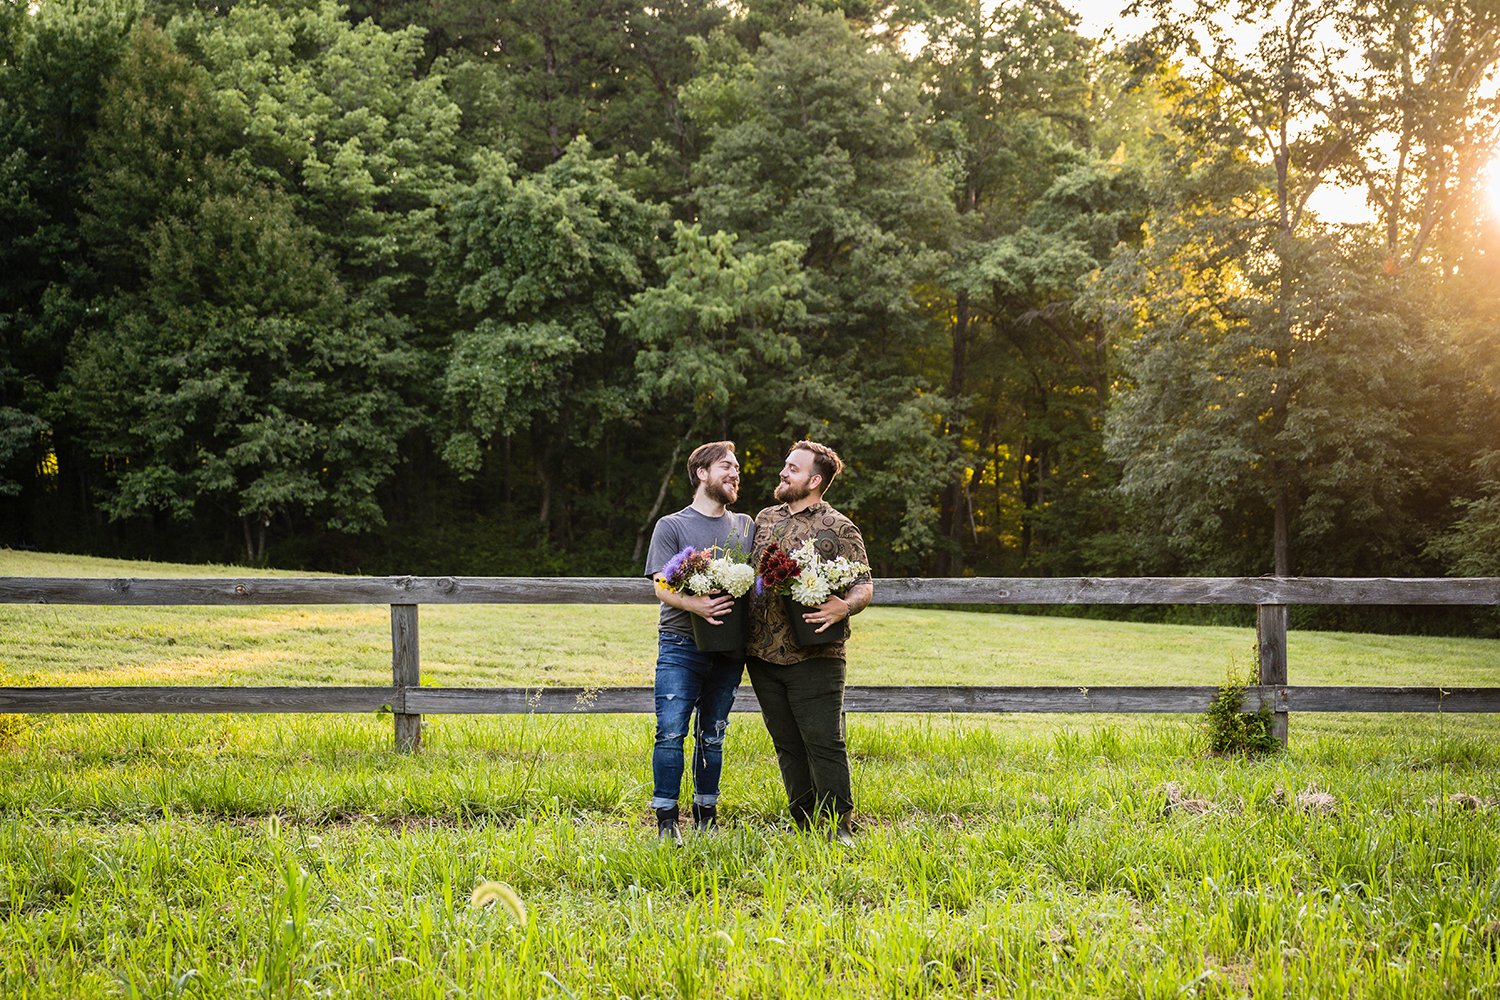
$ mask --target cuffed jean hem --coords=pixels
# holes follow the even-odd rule
[[[692,733],[692,784],[697,804],[712,804],[717,800],[730,712],[743,669],[743,661],[723,655],[698,651],[691,637],[663,630],[659,636],[659,650],[654,686],[656,709],[656,732],[652,756],[652,808],[666,808],[676,803],[681,795],[685,761],[683,743]]]
[[[692,799],[693,804],[700,806],[715,806],[720,794],[695,794]],[[662,797],[653,797],[650,801],[650,808],[654,809],[669,808],[678,804],[678,800]]]

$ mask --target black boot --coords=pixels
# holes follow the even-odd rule
[[[851,813],[846,812],[838,817],[837,823],[831,832],[830,840],[846,848],[851,848],[855,846],[853,825]]]
[[[716,805],[701,805],[695,802],[692,806],[692,816],[694,830],[700,833],[709,833],[717,830]]]
[[[668,807],[658,808],[654,810],[657,820],[658,828],[657,838],[659,842],[681,845],[682,839],[678,826],[680,815],[679,806],[675,805]]]

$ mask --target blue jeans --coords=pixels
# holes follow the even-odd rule
[[[685,765],[683,745],[695,711],[693,779],[695,804],[710,805],[717,803],[729,714],[743,670],[743,659],[722,654],[699,652],[691,636],[664,630],[659,632],[659,652],[655,675],[656,734],[652,757],[653,783],[652,809],[676,806]]]

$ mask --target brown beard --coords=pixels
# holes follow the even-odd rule
[[[734,503],[737,498],[737,487],[732,494],[724,482],[720,481],[704,482],[704,493],[707,498],[726,507]]]
[[[812,490],[805,484],[799,488],[788,482],[779,483],[773,494],[776,499],[786,503],[794,503],[806,498],[811,494]]]

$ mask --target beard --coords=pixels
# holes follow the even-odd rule
[[[704,491],[706,497],[716,503],[728,506],[732,504],[737,500],[738,492],[738,485],[724,480],[705,482]]]
[[[797,502],[809,496],[812,491],[805,482],[799,486],[790,482],[780,482],[773,492],[774,498],[785,503],[792,503]]]

